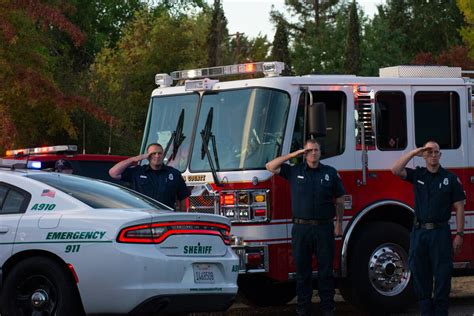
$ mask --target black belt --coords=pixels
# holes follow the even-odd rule
[[[293,223],[300,224],[319,225],[321,225],[329,223],[333,221],[333,219],[317,219],[319,220],[313,219],[305,219],[293,218]]]
[[[430,230],[438,228],[445,226],[445,225],[449,223],[447,221],[443,222],[428,222],[424,223],[416,221],[415,220],[414,225],[415,229],[425,229]]]

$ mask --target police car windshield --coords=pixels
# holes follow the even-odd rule
[[[280,154],[290,103],[290,97],[286,92],[265,88],[245,88],[247,89],[230,90],[212,94],[203,94],[202,103],[199,113],[199,117],[193,149],[190,168],[193,171],[210,171],[208,158],[201,159],[202,137],[198,134],[204,129],[209,111],[213,107],[213,120],[211,132],[215,139],[216,154],[211,155],[213,160],[218,159],[220,170],[234,170],[265,169],[265,163],[273,159]],[[214,150],[209,141],[209,150],[212,154]]]
[[[49,174],[44,173],[40,174],[29,174],[27,177],[44,183],[68,194],[93,208],[115,208],[136,209],[153,209],[170,210],[170,208],[156,201],[129,189],[113,184],[77,176],[65,175],[54,173]]]

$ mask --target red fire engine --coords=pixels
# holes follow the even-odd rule
[[[467,193],[464,249],[455,259],[455,269],[470,269],[474,260],[473,246],[474,210],[473,204],[474,168],[472,81],[462,77],[460,68],[442,67],[400,66],[381,69],[379,77],[359,77],[351,75],[313,75],[289,77],[278,76],[285,65],[277,61],[188,70],[156,75],[157,89],[153,90],[141,152],[151,141],[165,145],[167,163],[181,171],[192,192],[187,211],[216,213],[233,219],[232,233],[235,237],[235,250],[241,257],[239,283],[242,293],[256,305],[272,305],[285,303],[293,298],[295,270],[291,253],[291,235],[292,217],[289,186],[285,180],[265,170],[265,162],[303,147],[304,140],[312,133],[322,142],[323,163],[336,167],[345,185],[344,235],[336,240],[337,248],[334,269],[344,298],[364,308],[393,310],[403,307],[413,300],[412,279],[407,264],[410,230],[414,219],[412,187],[391,174],[390,167],[402,154],[431,140],[439,142],[443,155],[441,164],[459,176]],[[409,166],[423,165],[422,158],[415,158]],[[216,78],[227,75],[239,80],[220,81]],[[264,73],[261,78],[251,78],[255,73]],[[452,216],[451,229],[455,230],[455,222]],[[316,261],[313,269],[317,273]]]

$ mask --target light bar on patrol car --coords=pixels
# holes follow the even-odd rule
[[[77,150],[77,146],[75,145],[59,145],[55,146],[50,146],[42,147],[28,148],[11,150],[7,150],[6,152],[6,156],[26,155],[43,154],[60,152],[69,151],[76,152]]]
[[[278,76],[284,68],[284,62],[255,62],[253,63],[249,63],[214,67],[194,69],[189,70],[177,71],[171,73],[171,78],[174,80],[182,80],[193,79],[210,78],[224,76],[244,74],[248,74],[263,73],[266,77]]]
[[[0,166],[4,167],[8,167],[14,169],[41,169],[42,165],[43,164],[39,161],[30,161],[11,159],[4,159],[0,158]]]

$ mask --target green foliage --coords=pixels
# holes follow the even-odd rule
[[[354,0],[349,7],[349,18],[347,36],[347,41],[345,49],[345,68],[346,72],[352,74],[356,74],[359,72],[360,56],[360,28],[357,7],[355,0]]]
[[[281,16],[276,16],[276,31],[274,37],[270,59],[276,61],[281,61],[285,63],[285,70],[283,71],[283,75],[291,75],[292,71],[292,65],[290,53],[289,48],[289,39],[288,22]]]
[[[322,73],[345,73],[344,58],[341,58],[345,49],[348,25],[348,17],[347,4],[343,3],[326,8],[325,19],[321,19],[318,26],[310,20],[310,16],[299,19],[303,21],[291,25],[293,32],[293,37],[299,39],[293,42],[293,48],[292,61],[295,74]]]
[[[155,73],[169,73],[176,70],[200,67],[205,67],[207,58],[206,37],[210,18],[206,11],[191,17],[183,15],[179,16],[171,15],[168,11],[154,12],[145,9],[137,14],[134,20],[125,29],[122,37],[115,48],[105,48],[98,55],[92,67],[89,80],[91,94],[94,101],[102,106],[117,118],[113,123],[112,138],[114,153],[131,154],[138,152],[143,133],[148,105],[151,91],[155,88],[154,77]],[[95,135],[90,135],[89,138],[102,140],[107,139],[108,130],[104,130],[102,136],[98,130]]]
[[[365,33],[362,46],[362,74],[373,75],[378,74],[378,68],[395,65],[410,64],[418,54],[423,53],[438,54],[450,48],[462,44],[457,30],[462,26],[462,19],[458,9],[453,1],[387,0],[386,4],[378,6],[378,13],[365,27]]]
[[[62,88],[58,79],[63,65],[60,52],[62,45],[56,41],[55,32],[61,32],[67,35],[73,45],[79,47],[85,40],[84,34],[66,18],[60,6],[54,4],[46,4],[42,1],[10,1],[0,0],[0,66],[2,70],[0,74],[0,112],[2,116],[0,123],[0,132],[3,136],[0,140],[0,150],[10,147],[32,146],[50,143],[53,138],[77,139],[77,131],[72,121],[72,112],[76,109],[81,109],[101,120],[107,120],[108,116],[105,112],[97,108],[86,99],[73,94]]]
[[[214,0],[214,5],[212,11],[212,18],[207,34],[207,42],[208,60],[207,65],[210,67],[222,65],[225,59],[228,54],[228,41],[229,35],[227,27],[227,20],[224,14],[223,8],[220,0]],[[239,33],[236,33],[237,41],[239,40]]]
[[[463,13],[465,22],[465,26],[461,28],[460,33],[463,39],[467,44],[470,51],[469,56],[474,59],[474,5],[472,0],[457,0],[457,4],[459,8]]]

